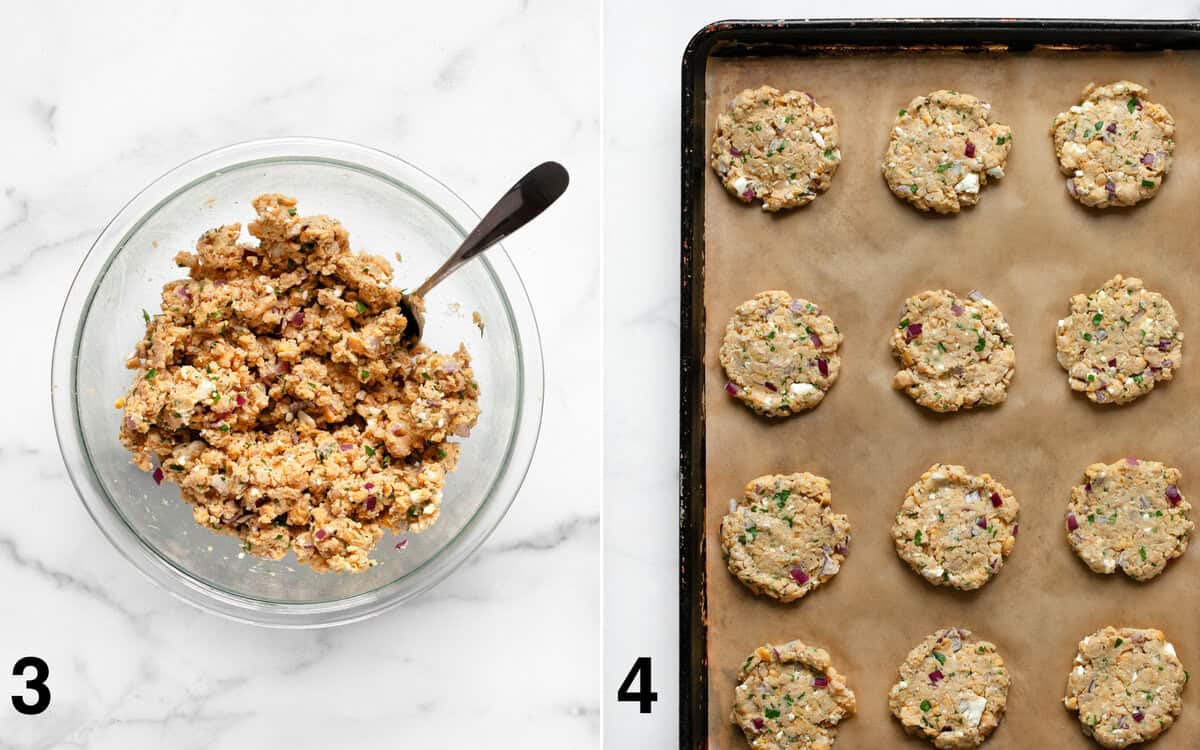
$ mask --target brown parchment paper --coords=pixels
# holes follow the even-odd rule
[[[1187,669],[1200,673],[1200,549],[1195,545],[1165,573],[1147,584],[1091,573],[1066,543],[1063,516],[1069,492],[1089,463],[1135,455],[1179,466],[1185,497],[1200,505],[1200,200],[1200,54],[1042,51],[1032,53],[927,53],[708,60],[706,129],[710,143],[714,117],[739,90],[765,83],[809,92],[836,111],[844,158],[829,191],[807,207],[773,216],[728,197],[711,169],[705,176],[706,514],[710,747],[746,748],[740,731],[728,722],[737,668],[756,646],[797,639],[826,648],[858,697],[858,714],[841,725],[838,749],[921,747],[888,712],[887,693],[909,648],[940,626],[962,626],[996,643],[1013,676],[1006,717],[985,748],[1095,748],[1060,702],[1079,639],[1106,624],[1164,629]],[[783,605],[751,594],[728,573],[721,559],[718,527],[729,502],[753,476],[805,470],[831,479],[834,509],[849,515],[853,536],[849,557],[838,576],[797,603]],[[1004,406],[938,417],[889,387],[895,370],[888,339],[904,297],[941,286],[964,294],[976,287],[997,303],[1015,332],[1016,374]],[[1115,273],[1138,276],[1172,300],[1185,331],[1184,364],[1173,380],[1126,407],[1098,407],[1070,390],[1055,357],[1054,330],[1074,292],[1092,292]],[[1176,164],[1156,198],[1132,209],[1086,210],[1067,195],[1048,131],[1053,115],[1075,103],[1086,83],[1124,79],[1142,82],[1177,122]],[[996,119],[1013,127],[1014,146],[1004,179],[985,188],[979,206],[947,219],[923,214],[890,195],[878,168],[896,112],[917,95],[942,88],[969,92],[991,102]],[[1012,490],[1021,503],[1019,540],[999,576],[973,594],[929,585],[897,558],[888,530],[908,486],[939,460],[990,473]],[[783,419],[762,419],[725,394],[718,353],[726,323],[735,306],[760,290],[781,288],[819,303],[844,332],[841,377],[816,411]],[[1200,748],[1200,685],[1191,685],[1180,720],[1153,747]]]

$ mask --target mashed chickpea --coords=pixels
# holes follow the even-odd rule
[[[391,283],[391,268],[384,258],[350,251],[347,229],[328,216],[298,216],[294,198],[269,193],[254,200],[257,217],[247,228],[259,243],[239,243],[239,223],[208,230],[193,251],[175,256],[189,277],[164,285],[160,315],[146,315],[146,333],[126,365],[138,373],[126,397],[116,403],[125,413],[119,437],[139,468],[178,485],[198,524],[241,539],[246,553],[277,560],[293,550],[299,561],[319,571],[360,572],[375,563],[367,556],[387,530],[421,532],[436,521],[446,475],[456,464],[459,448],[449,436],[467,436],[479,417],[478,390],[464,346],[447,356],[420,345],[409,351],[401,340],[406,321],[398,305],[401,294]]]

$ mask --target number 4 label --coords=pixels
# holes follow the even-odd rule
[[[658,694],[652,690],[652,668],[651,657],[642,656],[636,659],[631,669],[618,689],[617,694],[617,702],[635,702],[639,704],[639,712],[643,714],[651,713],[653,703],[658,700]],[[631,689],[636,677],[638,681],[638,689],[635,691]]]

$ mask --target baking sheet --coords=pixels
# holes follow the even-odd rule
[[[963,626],[996,643],[1013,676],[1006,716],[985,747],[996,750],[1033,747],[1092,748],[1060,701],[1078,640],[1105,625],[1161,628],[1175,645],[1186,669],[1200,670],[1200,549],[1194,549],[1148,584],[1091,573],[1066,544],[1062,518],[1070,489],[1090,463],[1135,455],[1179,466],[1184,496],[1200,504],[1200,365],[1200,204],[1200,52],[1030,52],[935,52],[708,59],[706,145],[716,116],[739,90],[764,84],[809,91],[839,119],[843,160],[829,191],[804,208],[773,216],[728,197],[711,169],[704,176],[705,425],[709,745],[721,749],[748,746],[728,719],[738,667],[757,645],[798,639],[826,648],[858,697],[858,714],[841,725],[838,748],[929,747],[906,735],[887,709],[887,693],[908,650],[940,626]],[[718,529],[729,502],[753,476],[806,470],[831,479],[834,510],[848,515],[854,532],[849,558],[838,576],[798,602],[786,605],[751,594],[729,574],[721,560]],[[998,304],[1014,331],[1017,367],[1007,403],[998,408],[937,416],[889,386],[896,368],[888,343],[901,303],[909,294],[942,287],[964,294],[976,287]],[[1126,407],[1099,408],[1071,391],[1055,358],[1054,332],[1072,294],[1092,291],[1116,273],[1137,276],[1172,300],[1185,332],[1184,363],[1174,380]],[[1048,132],[1052,116],[1077,100],[1087,82],[1140,81],[1176,118],[1175,166],[1156,198],[1131,210],[1089,211],[1067,196]],[[979,206],[949,218],[921,214],[889,193],[878,169],[895,113],[915,96],[942,88],[962,90],[991,102],[996,119],[1013,127],[1014,145],[1004,179],[985,188]],[[760,290],[781,288],[820,304],[844,332],[841,377],[816,411],[784,419],[759,418],[722,390],[725,380],[717,356],[726,322],[736,305]],[[926,584],[895,555],[889,527],[908,487],[934,462],[961,463],[971,471],[990,473],[1014,492],[1021,504],[1019,540],[999,576],[974,593]],[[1183,715],[1155,747],[1200,747],[1200,685],[1185,690]]]

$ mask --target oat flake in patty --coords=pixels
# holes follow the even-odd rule
[[[739,672],[731,721],[741,728],[752,750],[829,750],[833,747],[839,723],[855,713],[856,706],[855,695],[847,685],[844,677],[835,670],[826,651],[796,640],[777,646],[768,644],[759,648],[745,660]]]
[[[743,499],[731,501],[731,506],[721,525],[721,542],[729,571],[751,590],[785,602],[799,599],[838,573],[847,556],[850,537],[850,526],[845,515],[832,512],[830,484],[826,478],[802,472],[788,475],[769,475],[756,478],[746,485]]]
[[[1012,141],[1011,128],[992,122],[991,105],[971,95],[949,90],[941,90],[916,98],[898,112],[882,164],[882,173],[892,193],[923,211],[934,211],[941,214],[958,213],[963,206],[975,205],[989,180],[999,180],[1004,176]]]
[[[728,110],[717,116],[711,152],[711,165],[728,191],[744,202],[761,201],[764,210],[773,211],[805,205],[828,188],[841,159],[837,126],[832,110],[818,105],[812,95],[795,91],[781,93],[768,85],[754,89],[746,89],[734,98]]]
[[[1134,579],[1144,581],[1160,575],[1172,560],[1182,555],[1187,548],[1194,525],[1190,518],[1191,507],[1179,489],[1180,471],[1157,462],[1129,457],[1113,464],[1093,464],[1087,467],[1083,484],[1073,487],[1065,518],[1067,539],[1078,556],[1095,572],[1109,574],[1118,568]]]
[[[994,644],[973,639],[971,631],[960,628],[947,628],[934,633],[912,649],[899,669],[899,680],[890,690],[889,703],[891,711],[909,734],[924,738],[941,750],[966,750],[980,746],[998,725],[1005,711],[1010,677]]]
[[[1146,289],[1141,279],[1117,275],[1091,295],[1077,294],[1070,299],[1070,315],[1058,322],[1056,341],[1059,363],[1068,373],[1069,384],[1073,390],[1084,392],[1091,401],[1101,404],[1122,404],[1130,402],[1152,390],[1158,382],[1172,379],[1176,369],[1181,365],[1183,334],[1171,303],[1160,294]]]
[[[785,416],[810,409],[818,405],[837,379],[840,369],[840,359],[837,352],[843,337],[829,316],[823,314],[818,306],[802,298],[793,299],[786,291],[764,291],[738,306],[728,323],[719,358],[729,380],[724,389],[758,413],[768,416]]]
[[[386,531],[423,531],[437,519],[446,473],[454,468],[460,447],[449,436],[467,436],[479,416],[478,391],[465,347],[444,355],[420,344],[410,352],[400,339],[406,322],[398,306],[400,291],[391,284],[391,267],[383,258],[350,251],[347,230],[333,217],[297,215],[295,199],[269,193],[253,200],[258,216],[248,227],[258,243],[238,243],[241,226],[235,223],[204,232],[193,252],[179,252],[175,261],[189,276],[163,286],[161,314],[145,313],[146,331],[126,365],[138,374],[119,407],[125,410],[119,437],[138,467],[177,484],[197,523],[217,533],[237,536],[249,554],[276,560],[294,550],[298,561],[320,571],[359,572],[373,564],[368,555]]]
[[[892,526],[892,535],[897,553],[917,573],[931,583],[966,590],[980,588],[999,572],[1015,545],[1019,504],[1011,492],[988,474],[971,475],[960,465],[934,464],[909,490]]]
[[[1175,125],[1172,117],[1165,107],[1148,100],[1148,89],[1136,83],[1121,81],[1102,86],[1091,83],[1084,89],[1081,102],[1055,117],[1050,128],[1061,170],[1067,176],[1066,185],[1069,194],[1081,203],[1090,207],[1131,206],[1155,196],[1172,165]]]
[[[1116,628],[1109,626],[1086,637],[1078,645],[1078,650],[1067,684],[1064,704],[1068,711],[1077,713],[1082,731],[1106,748],[1118,749],[1153,739],[1169,729],[1182,711],[1182,695],[1188,676],[1172,645],[1161,631],[1154,629]]]

